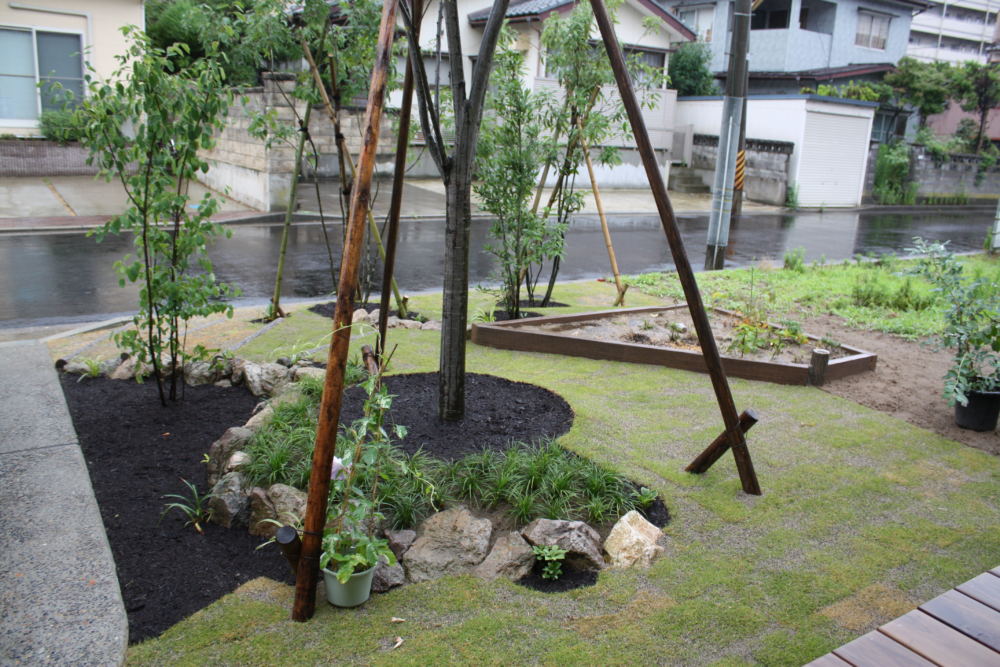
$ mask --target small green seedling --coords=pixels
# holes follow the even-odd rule
[[[175,499],[175,502],[166,503],[165,508],[161,515],[161,519],[171,510],[175,509],[180,511],[189,519],[184,525],[192,525],[199,534],[204,534],[201,524],[209,520],[213,511],[208,507],[208,503],[215,495],[210,492],[201,495],[196,485],[182,478],[181,481],[188,487],[190,495],[186,496],[181,494],[167,494],[162,497]]]
[[[545,561],[542,574],[543,579],[557,580],[562,574],[562,563],[568,551],[555,545],[537,545],[532,548],[536,558]]]
[[[641,487],[639,491],[636,494],[636,504],[644,510],[649,508],[656,500],[658,496],[656,492],[646,487]]]

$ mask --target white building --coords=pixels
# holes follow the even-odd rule
[[[999,0],[964,0],[955,2],[931,1],[932,7],[916,15],[912,20],[909,43],[906,55],[925,61],[959,62],[973,60],[986,63],[987,51],[994,41],[1000,4]]]

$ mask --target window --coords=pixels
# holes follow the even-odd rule
[[[751,13],[751,30],[780,29],[787,29],[789,25],[791,2],[787,0],[782,1],[772,1],[764,3],[756,10]]]
[[[862,10],[858,11],[858,23],[855,45],[880,50],[885,50],[887,41],[890,16]]]
[[[24,121],[36,121],[42,111],[61,109],[67,101],[74,98],[79,99],[83,94],[83,71],[81,39],[79,34],[42,31],[27,29],[0,28],[0,118]]]
[[[663,84],[654,81],[649,70],[663,71],[666,63],[665,52],[649,50],[635,47],[624,47],[624,54],[627,60],[631,77],[637,86],[644,87],[655,85],[659,86]]]

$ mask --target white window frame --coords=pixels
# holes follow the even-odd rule
[[[856,34],[854,43],[857,47],[880,51],[886,51],[888,43],[892,16],[887,14],[867,9],[859,8],[857,16]],[[868,19],[869,25],[867,33],[862,34],[862,23]],[[884,36],[881,31],[875,32],[876,25],[884,25]],[[878,38],[883,40],[881,46],[876,46]]]
[[[44,26],[9,24],[0,24],[0,29],[27,32],[31,32],[34,76],[36,111],[39,117],[33,120],[25,119],[17,119],[0,117],[0,124],[7,127],[24,128],[38,128],[40,124],[40,118],[42,111],[41,92],[38,86],[40,82],[37,32],[74,35],[79,36],[80,46],[81,79],[85,79],[88,63],[85,42],[85,35],[83,31],[52,28]],[[84,95],[86,95],[86,87],[84,86]]]

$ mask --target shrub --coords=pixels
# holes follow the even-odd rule
[[[903,204],[912,205],[916,200],[916,184],[909,182],[910,171],[909,148],[907,144],[900,142],[882,144],[879,148],[876,160],[873,194],[878,203],[890,205],[895,204]]]
[[[65,145],[70,142],[77,142],[83,137],[83,128],[78,115],[71,110],[54,110],[50,111],[43,111],[40,117],[40,132],[46,138],[57,142],[61,145]]]
[[[783,259],[783,265],[785,269],[801,273],[805,271],[805,264],[804,260],[805,252],[804,248],[796,248],[785,253]]]

